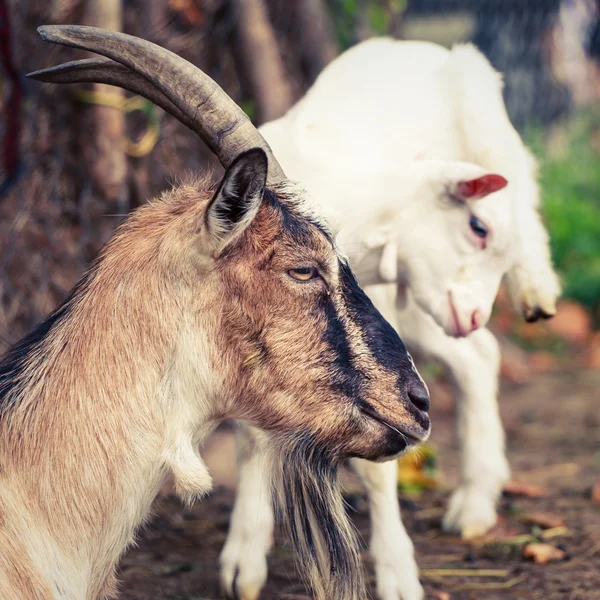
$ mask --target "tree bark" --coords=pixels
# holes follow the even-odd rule
[[[159,45],[165,46],[167,42],[166,21],[167,0],[135,0],[130,2],[128,10],[133,11],[135,15],[134,19],[124,19],[128,23],[134,22],[132,34],[141,37]],[[155,195],[150,185],[150,170],[154,159],[152,153],[142,156],[129,158],[130,174],[130,201],[131,209],[140,206]]]
[[[261,123],[275,119],[283,115],[292,103],[292,92],[278,48],[277,40],[263,0],[230,0],[235,19],[235,31],[234,49],[241,80],[245,83],[257,105],[256,120]]]
[[[319,74],[337,55],[339,51],[333,32],[331,20],[322,0],[296,0],[297,28],[303,63],[311,85]]]
[[[127,161],[124,148],[125,125],[123,112],[118,108],[93,103],[89,110],[89,120],[92,134],[83,146],[91,177],[94,185],[107,201],[121,203],[126,193]],[[121,0],[86,0],[84,21],[88,25],[118,31],[122,31],[122,17]],[[118,98],[123,98],[123,90],[103,84],[93,84],[92,90],[100,97],[109,94]]]

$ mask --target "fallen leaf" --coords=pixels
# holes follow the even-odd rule
[[[600,478],[599,476],[591,491],[591,500],[596,504],[600,504]]]
[[[420,491],[424,489],[433,489],[439,486],[439,473],[436,466],[437,451],[431,444],[421,444],[415,451],[404,454],[398,459],[397,482],[399,487],[406,491]]]
[[[565,525],[565,520],[563,516],[551,513],[537,512],[524,514],[521,518],[522,521],[529,524],[537,525],[545,529],[551,529]]]
[[[540,538],[545,540],[560,536],[569,535],[569,529],[564,526],[560,526],[554,528],[543,530],[536,535],[528,534],[515,535],[487,541],[483,538],[486,543],[483,545],[515,545],[522,546],[527,543],[531,543],[539,541]]]
[[[452,600],[451,596],[448,592],[442,591],[438,591],[434,593],[434,596],[435,600]]]
[[[503,489],[504,493],[508,495],[535,498],[542,497],[546,493],[544,489],[536,485],[526,482],[513,481],[506,483]]]
[[[566,553],[558,548],[546,543],[532,543],[525,546],[524,551],[524,556],[527,558],[532,558],[535,563],[540,564],[545,564],[551,561],[557,561],[562,560],[566,557]]]

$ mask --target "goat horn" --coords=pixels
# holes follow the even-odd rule
[[[124,66],[108,66],[108,61],[78,61],[29,74],[36,79],[60,82],[95,81],[123,87],[153,101],[187,125],[201,137],[226,167],[243,151],[259,146],[266,152],[269,159],[269,183],[276,183],[286,178],[266,141],[235,102],[207,75],[184,59],[166,49],[142,39],[125,34],[92,27],[72,25],[39,26],[38,32],[43,40],[90,51],[103,55]],[[90,79],[97,74],[98,79]]]
[[[93,58],[64,63],[56,66],[40,70],[27,74],[27,77],[40,81],[52,83],[101,83],[121,87],[133,93],[148,99],[189,127],[193,129],[193,121],[147,80],[137,73],[132,71],[125,66],[110,59],[104,58]]]

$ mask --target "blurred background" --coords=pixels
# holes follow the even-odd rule
[[[324,66],[347,48],[372,36],[427,40],[448,46],[471,40],[504,75],[506,104],[513,123],[539,159],[543,212],[552,241],[553,260],[563,280],[564,294],[556,318],[544,323],[526,324],[512,309],[501,290],[491,325],[502,345],[502,409],[513,471],[545,493],[508,495],[504,504],[505,528],[493,541],[497,552],[464,547],[451,539],[441,559],[439,521],[447,492],[457,479],[457,444],[452,421],[454,408],[451,388],[436,364],[421,367],[432,385],[435,430],[426,475],[407,473],[399,480],[407,521],[416,542],[420,563],[438,568],[440,564],[487,566],[503,561],[507,569],[503,580],[426,578],[428,592],[438,598],[599,598],[600,544],[600,485],[593,483],[600,470],[600,413],[596,405],[600,376],[600,8],[598,0],[0,0],[0,355],[60,302],[126,214],[193,170],[218,167],[198,137],[150,103],[105,86],[52,86],[24,80],[27,72],[82,57],[82,53],[41,43],[35,27],[50,23],[81,23],[128,32],[165,46],[205,70],[259,124],[280,116],[308,89]],[[224,430],[206,451],[220,485],[212,502],[192,512],[183,510],[168,494],[163,508],[145,535],[141,548],[123,562],[124,598],[217,598],[216,558],[225,534],[235,474],[231,436]],[[532,509],[532,505],[557,513],[569,562],[548,574],[526,565],[513,545],[498,542],[513,535],[539,535],[540,524],[516,526],[514,516]],[[264,598],[304,598],[301,585],[294,581],[289,548],[274,554],[274,571]],[[365,525],[364,500],[349,482],[349,497],[361,532]],[[201,537],[204,541],[202,564],[195,553]]]

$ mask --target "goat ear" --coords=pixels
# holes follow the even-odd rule
[[[503,189],[509,183],[502,175],[490,173],[473,179],[459,181],[456,186],[454,194],[457,197],[464,200],[475,200],[480,199],[492,193]]]
[[[254,148],[239,155],[228,168],[220,184],[218,189],[208,206],[205,218],[208,231],[217,241],[220,250],[246,229],[256,215],[262,201],[267,181],[268,163],[266,154],[261,148]]]

